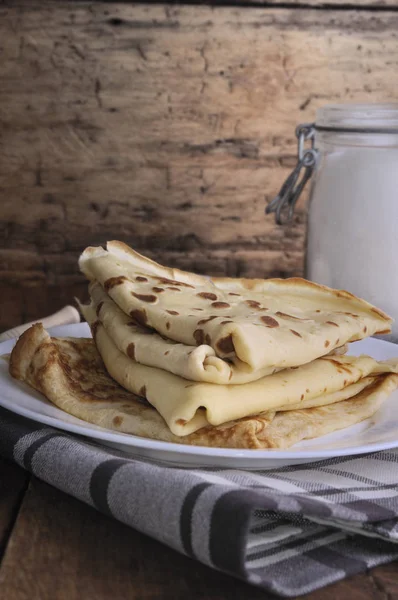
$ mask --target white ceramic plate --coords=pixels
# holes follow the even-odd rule
[[[307,463],[327,458],[364,453],[398,447],[398,391],[394,392],[373,418],[338,432],[297,444],[287,451],[269,450],[241,450],[198,447],[156,441],[108,430],[88,423],[63,412],[29,387],[11,378],[5,361],[0,360],[0,406],[25,417],[87,438],[92,442],[113,447],[134,456],[182,467],[220,467],[254,469],[264,469],[298,463]],[[371,338],[352,345],[351,354],[368,354],[379,360],[392,358],[398,356],[398,345]],[[50,330],[53,335],[79,337],[90,337],[90,332],[86,323],[59,327]],[[0,344],[0,355],[10,352],[16,340],[11,340]]]

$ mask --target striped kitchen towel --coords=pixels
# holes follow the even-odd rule
[[[229,469],[181,469],[130,458],[110,449],[94,445],[79,438],[33,422],[0,408],[0,454],[27,469],[37,477],[124,523],[211,567],[218,569],[284,597],[296,597],[332,583],[351,575],[398,558],[398,451],[388,451],[359,456],[330,459],[314,463],[253,472]]]

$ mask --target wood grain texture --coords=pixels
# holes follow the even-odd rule
[[[251,5],[255,4],[268,6],[279,5],[290,6],[293,8],[302,8],[307,7],[331,9],[339,9],[348,10],[346,9],[366,10],[373,9],[377,11],[386,9],[389,10],[397,9],[397,4],[396,0],[282,0],[239,0],[239,4],[243,6],[247,3]],[[216,0],[216,4],[231,4],[231,0]]]
[[[77,284],[66,283],[59,285],[36,285],[32,284],[6,285],[1,285],[1,290],[2,296],[0,300],[0,331],[10,329],[23,323],[41,319],[59,310],[68,304],[74,305],[74,298],[76,297],[83,301],[88,299],[87,285],[84,281]]]
[[[29,479],[28,473],[16,465],[11,463],[0,457],[0,559],[7,545],[19,508],[21,502]]]
[[[305,201],[301,202],[293,224],[282,229],[274,225],[273,216],[264,217],[264,198],[271,199],[294,163],[294,129],[297,122],[313,120],[317,106],[334,101],[383,101],[396,99],[395,75],[398,62],[398,12],[259,8],[204,7],[32,1],[28,3],[7,2],[0,7],[0,237],[0,278],[3,284],[22,291],[29,285],[27,300],[34,318],[41,315],[29,299],[31,289],[49,285],[64,292],[83,281],[76,269],[77,256],[85,246],[116,238],[123,240],[160,261],[208,273],[249,276],[285,276],[302,274],[305,236]],[[46,313],[60,306],[46,306]]]
[[[375,585],[374,586],[385,593],[384,600],[394,600],[398,599],[398,574],[397,563],[391,563],[374,569],[371,571],[371,577]]]
[[[220,600],[240,599],[255,600],[272,600],[274,596],[229,577],[183,556],[153,540],[101,514],[40,481],[33,479],[26,495],[10,542],[0,567],[0,587],[2,596],[8,600],[78,600],[85,598],[124,600],[161,600],[165,599]],[[351,598],[355,600],[385,600],[384,584],[391,586],[392,570],[397,565],[389,565],[389,575],[383,576],[383,568],[376,569],[378,580],[377,586],[372,575],[360,575],[305,596],[302,600],[333,600],[337,598]]]
[[[372,10],[376,11],[393,10],[398,8],[396,0],[210,0],[205,3],[198,0],[187,0],[179,4],[206,4],[215,7],[223,6],[250,7],[254,5],[258,5],[266,7],[273,6],[281,7],[281,5],[299,9],[306,8],[338,10]],[[3,4],[21,7],[30,5],[33,0],[2,0]],[[59,0],[41,0],[41,5],[54,3]],[[116,0],[120,4],[132,4],[131,0]],[[158,0],[145,0],[144,4],[158,4]],[[109,3],[115,0],[108,0]],[[77,2],[81,0],[74,0]]]
[[[292,134],[297,121],[312,118],[316,106],[328,100],[393,97],[392,62],[398,57],[395,35],[398,16],[312,11],[221,9],[186,7],[88,5],[63,4],[44,8],[3,9],[0,27],[3,51],[0,115],[3,123],[1,172],[5,201],[1,209],[8,247],[53,252],[81,249],[89,237],[101,240],[115,233],[133,238],[137,246],[180,250],[190,246],[262,245],[274,229],[272,219],[263,219],[263,193],[273,194],[286,171],[280,163],[294,152]],[[276,248],[284,236],[278,236],[268,244]],[[382,65],[388,55],[391,66]]]

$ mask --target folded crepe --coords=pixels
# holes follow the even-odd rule
[[[269,367],[252,372],[243,362],[239,368],[234,364],[217,357],[213,348],[209,345],[189,346],[169,339],[159,334],[155,330],[138,324],[125,314],[103,289],[99,283],[94,281],[89,285],[89,292],[91,300],[90,309],[96,313],[97,319],[101,322],[109,336],[120,351],[140,364],[156,367],[166,370],[190,380],[209,382],[220,384],[241,384],[258,379],[270,373]],[[332,350],[330,354],[344,354],[347,349],[347,345]],[[85,307],[77,300],[81,313],[85,315]],[[281,369],[273,368],[272,373]]]
[[[193,371],[200,372],[199,380],[222,384],[253,381],[280,369],[306,364],[347,343],[378,333],[389,333],[391,328],[391,319],[372,305],[346,292],[334,290],[298,278],[261,280],[210,278],[162,266],[138,254],[123,243],[108,242],[106,250],[100,247],[85,249],[79,260],[80,268],[90,281],[97,281],[107,294],[134,323],[154,330],[164,338],[183,344],[167,355],[167,368],[158,362],[147,362],[152,366],[157,366],[194,380]],[[126,352],[115,325],[111,336],[121,350]],[[145,344],[142,340],[136,353],[143,354]],[[201,349],[190,359],[193,346]],[[110,328],[103,318],[105,327],[110,333]]]
[[[98,282],[93,282],[89,287],[91,306],[110,337],[121,352],[139,363],[167,370],[191,380],[221,383],[235,382],[236,378],[239,377],[239,383],[244,382],[244,370],[236,372],[235,366],[217,357],[214,350],[210,346],[203,344],[199,346],[193,345],[189,346],[169,339],[159,334],[153,329],[140,325],[123,312],[104,290]],[[79,308],[84,316],[85,308],[79,303]]]
[[[398,361],[378,362],[367,356],[335,356],[323,357],[300,367],[286,369],[244,385],[227,385],[193,382],[164,370],[140,364],[124,355],[113,342],[103,325],[97,318],[91,307],[84,306],[83,313],[90,326],[96,345],[108,372],[124,388],[147,399],[163,417],[172,432],[178,436],[185,436],[209,424],[214,426],[266,411],[285,410],[291,408],[307,408],[330,404],[347,399],[361,391],[368,383],[367,377],[385,373],[398,373]]]
[[[398,374],[379,374],[363,378],[367,385],[353,397],[327,406],[284,412],[271,411],[226,423],[215,427],[208,425],[191,434],[181,437],[173,434],[159,413],[143,399],[121,387],[108,374],[92,339],[76,338],[51,338],[39,323],[26,331],[19,339],[10,356],[10,372],[13,377],[25,382],[43,394],[53,403],[66,412],[91,423],[110,429],[163,441],[214,447],[259,449],[264,448],[286,448],[301,440],[323,435],[359,422],[373,415],[385,399],[398,385]]]

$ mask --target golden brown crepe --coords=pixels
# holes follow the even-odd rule
[[[347,400],[315,408],[296,410],[285,412],[278,412],[270,425],[265,431],[267,447],[285,449],[302,440],[319,437],[351,426],[373,416],[387,398],[398,386],[398,374],[388,374],[375,377],[373,382],[356,395]]]
[[[242,381],[254,380],[278,369],[306,364],[348,342],[361,339],[370,335],[389,332],[391,327],[391,319],[378,309],[346,292],[334,290],[296,278],[284,280],[258,280],[211,278],[164,267],[140,255],[121,242],[108,242],[107,248],[87,248],[79,258],[80,268],[91,281],[98,281],[106,292],[125,314],[138,324],[154,329],[165,338],[184,344],[189,352],[193,345],[212,347],[216,356],[234,365],[233,374],[242,371]],[[213,383],[226,383],[222,369],[215,368]],[[170,365],[167,370],[176,372]],[[170,356],[169,365],[174,361]]]
[[[97,348],[105,364],[108,373],[126,389],[145,397],[163,417],[171,430],[176,435],[185,436],[207,425],[218,425],[234,420],[268,411],[286,409],[291,405],[299,408],[302,403],[307,408],[331,403],[349,398],[360,391],[366,384],[360,380],[379,373],[398,372],[398,361],[380,363],[367,356],[343,356],[323,357],[303,366],[284,370],[244,385],[222,385],[192,382],[163,370],[139,364],[120,352],[92,311],[86,307],[84,313],[91,327]]]
[[[43,394],[58,407],[66,412],[91,423],[110,429],[163,441],[215,447],[260,449],[265,448],[286,448],[301,440],[326,434],[361,421],[373,415],[383,401],[398,385],[398,376],[394,374],[383,374],[367,378],[370,383],[354,398],[324,407],[276,413],[272,411],[230,422],[214,427],[209,425],[189,435],[182,437],[173,435],[160,414],[143,399],[123,389],[109,376],[92,339],[76,338],[51,338],[39,323],[26,331],[19,339],[10,356],[10,372],[13,377],[25,382]]]

